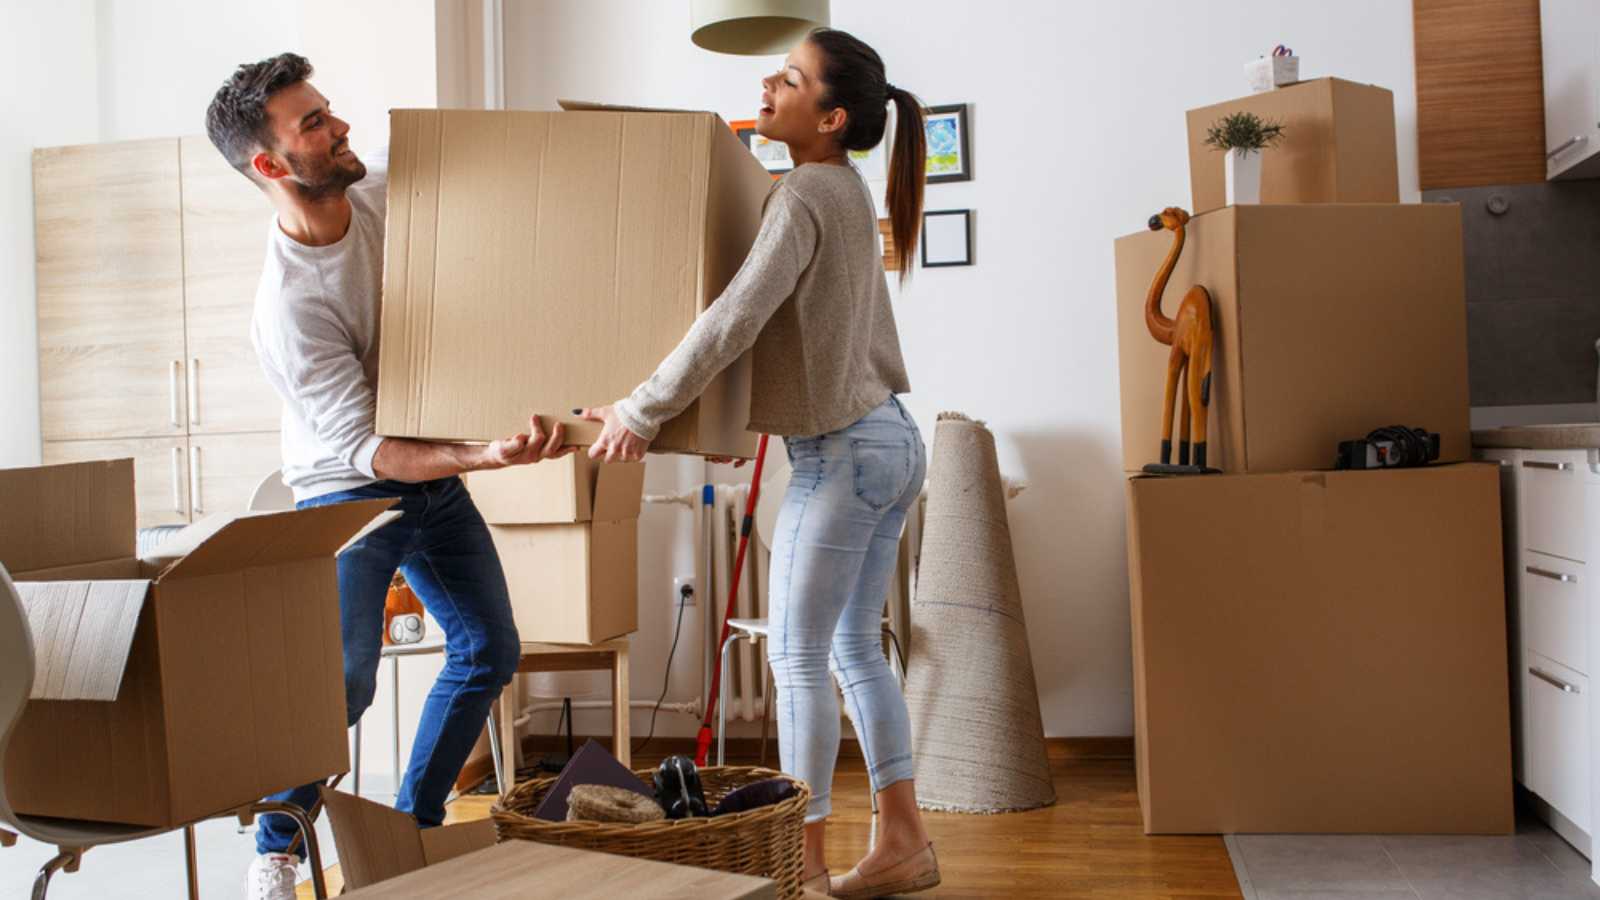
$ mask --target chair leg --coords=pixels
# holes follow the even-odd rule
[[[496,712],[499,706],[498,697],[495,702],[491,704],[487,726],[488,740],[490,748],[492,765],[498,793],[503,796],[505,792],[504,781],[503,756]]]
[[[184,827],[185,858],[188,895],[189,900],[199,900],[198,870],[196,838],[193,824]]]
[[[50,880],[56,871],[75,872],[81,862],[82,848],[59,848],[58,854],[42,866],[35,880],[31,894],[31,900],[45,900]]]
[[[353,791],[355,796],[361,797],[361,772],[362,732],[362,722],[359,718],[353,727],[354,733],[354,751],[352,755],[352,767]]]
[[[729,639],[724,642],[721,653],[719,694],[717,700],[718,720],[716,765],[721,766],[725,765],[725,750],[728,688],[730,665],[730,651],[736,639],[737,632],[730,632]]]
[[[774,685],[772,672],[769,664],[763,663],[763,712],[759,764],[762,768],[767,766],[769,730],[774,702]]]
[[[253,805],[252,810],[257,813],[277,813],[289,816],[295,821],[305,842],[311,871],[314,897],[318,900],[327,900],[328,896],[322,866],[318,840],[311,818],[298,806],[288,803],[264,801]]]

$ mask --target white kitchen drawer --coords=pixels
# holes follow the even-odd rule
[[[1585,677],[1537,654],[1528,652],[1522,678],[1523,696],[1528,710],[1527,787],[1584,831],[1590,831],[1590,753],[1588,681]]]
[[[1543,451],[1527,450],[1518,463],[1518,497],[1520,508],[1520,536],[1523,547],[1527,550],[1580,562],[1586,561],[1584,497],[1583,483],[1588,463],[1588,451]]]
[[[1558,558],[1526,552],[1522,559],[1518,595],[1521,639],[1525,648],[1585,675],[1589,672],[1588,626],[1588,573],[1585,565]]]

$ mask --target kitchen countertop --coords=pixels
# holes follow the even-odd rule
[[[1566,450],[1600,448],[1600,423],[1578,423],[1503,427],[1471,431],[1472,445],[1478,448],[1514,448],[1548,450]]]

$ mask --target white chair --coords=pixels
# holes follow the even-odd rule
[[[0,777],[0,838],[0,846],[11,847],[15,842],[15,833],[43,843],[56,845],[59,853],[42,867],[34,882],[31,900],[45,900],[50,880],[57,871],[76,872],[84,853],[92,847],[161,835],[171,829],[23,815],[14,811],[7,796],[4,777]],[[36,660],[32,637],[20,597],[7,571],[0,565],[0,761],[4,760],[16,724],[21,719],[34,683]],[[188,890],[191,900],[198,898],[198,872],[193,824],[184,827]],[[299,809],[280,804],[257,804],[242,810],[223,813],[247,818],[253,813],[280,812],[294,817],[303,830],[310,830],[310,823]],[[307,844],[313,867],[315,897],[327,898],[320,866],[320,855],[314,838]]]
[[[280,470],[276,470],[261,481],[254,490],[246,508],[250,511],[276,511],[293,509],[295,505],[293,492],[283,483]]]

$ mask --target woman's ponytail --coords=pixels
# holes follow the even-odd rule
[[[902,284],[909,276],[920,235],[926,171],[926,140],[923,105],[910,92],[888,84],[888,96],[896,110],[896,124],[890,161],[886,201],[889,209],[892,238],[898,258],[898,274]]]

